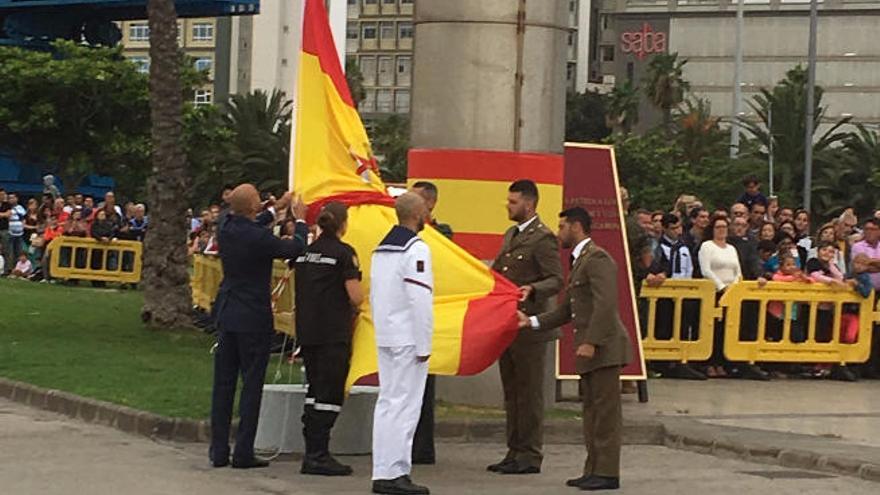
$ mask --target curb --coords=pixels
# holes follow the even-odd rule
[[[112,427],[124,432],[155,439],[189,443],[205,443],[210,441],[210,421],[167,417],[107,402],[83,397],[67,392],[42,388],[26,383],[0,377],[0,397],[36,408],[53,412],[86,422]],[[503,420],[463,418],[440,420],[435,423],[435,437],[448,441],[467,443],[504,443],[506,439],[506,426]],[[623,443],[629,445],[664,445],[664,426],[658,422],[625,422]],[[581,420],[548,420],[544,426],[544,439],[546,444],[583,444]],[[234,422],[232,436],[237,427]]]
[[[104,425],[129,433],[156,439],[184,442],[207,442],[210,438],[210,426],[208,422],[179,418],[172,418],[94,399],[85,398],[68,392],[38,387],[33,385],[0,377],[0,397],[35,408],[53,412],[89,423]]]
[[[822,454],[821,452],[756,444],[747,444],[728,439],[714,439],[711,434],[677,433],[674,427],[666,424],[663,445],[669,448],[693,452],[723,458],[742,460],[754,463],[774,465],[788,468],[817,471],[844,476],[861,478],[867,481],[880,482],[880,464],[873,463],[856,458]]]

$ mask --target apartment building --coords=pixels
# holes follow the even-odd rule
[[[195,90],[194,103],[199,104],[210,104],[214,102],[214,86],[217,74],[215,67],[215,51],[217,44],[217,20],[213,18],[178,19],[178,41],[185,54],[189,56],[198,70],[207,70],[209,75],[209,83]],[[122,33],[123,54],[130,60],[138,65],[140,71],[148,74],[150,65],[149,50],[149,36],[150,32],[147,20],[136,20],[119,22]],[[222,74],[218,77],[228,77],[228,74]]]

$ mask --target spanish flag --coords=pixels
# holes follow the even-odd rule
[[[349,206],[349,228],[344,240],[355,248],[361,261],[363,274],[369,274],[371,254],[396,221],[393,203],[380,177],[368,137],[352,100],[334,45],[323,0],[306,0],[303,21],[303,38],[296,95],[296,116],[291,175],[296,189],[310,208],[310,216],[314,217],[326,201],[341,201]],[[518,290],[513,284],[492,271],[481,262],[431,228],[427,227],[420,235],[431,248],[435,279],[434,308],[435,324],[430,372],[445,375],[466,375],[479,373],[496,361],[516,336]],[[362,377],[377,372],[377,355],[370,309],[365,302],[355,327],[349,386]],[[369,291],[370,279],[364,278],[365,291]]]

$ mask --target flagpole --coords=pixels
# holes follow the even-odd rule
[[[293,85],[291,94],[289,95],[292,101],[290,126],[289,167],[289,171],[288,190],[293,191],[295,187],[295,171],[297,140],[297,131],[299,108],[299,77],[302,52],[303,33],[304,31],[303,26],[306,0],[293,0],[294,8],[293,10],[294,14],[292,25],[299,27],[293,40],[293,53],[295,54],[293,58]]]

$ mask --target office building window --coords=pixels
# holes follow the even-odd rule
[[[195,91],[194,103],[197,105],[211,104],[212,100],[212,90],[206,89],[200,89]]]
[[[413,0],[400,0],[400,3],[403,5],[409,5],[413,4]]]
[[[212,69],[213,62],[212,58],[208,57],[199,57],[194,60],[194,66],[197,71],[206,71],[210,73]]]
[[[614,60],[615,45],[604,45],[600,47],[601,57],[602,62],[610,62]]]
[[[364,0],[364,4],[367,5],[373,5],[377,4],[377,0]]]
[[[362,35],[363,39],[368,40],[373,40],[377,38],[377,27],[375,23],[364,23],[362,26]]]
[[[409,113],[410,109],[410,90],[398,90],[395,94],[395,111],[398,113]]]
[[[133,63],[137,68],[138,72],[145,74],[149,74],[150,61],[147,56],[135,56],[129,58],[129,61]]]
[[[380,56],[378,59],[378,86],[394,86],[394,58],[390,56]]]
[[[392,41],[395,39],[394,24],[393,22],[380,22],[380,35],[382,40],[384,41],[388,40]]]
[[[412,60],[410,56],[399,56],[397,59],[397,84],[401,86],[409,86],[411,82]]]
[[[399,38],[402,39],[409,39],[413,38],[413,26],[411,22],[398,22]]]
[[[359,36],[359,29],[357,25],[356,24],[354,25],[348,25],[346,29],[346,38],[350,40],[357,40]]]
[[[194,23],[192,27],[192,36],[194,41],[212,41],[214,36],[214,28],[213,24],[209,23]]]
[[[391,5],[395,4],[397,0],[383,0],[383,3],[386,4],[391,4]]]
[[[129,26],[129,37],[130,41],[149,41],[149,36],[150,32],[148,24],[145,22],[141,23],[131,23]]]
[[[364,84],[370,86],[375,85],[376,81],[376,60],[375,56],[361,56],[358,65],[362,75]]]
[[[376,111],[378,112],[389,113],[393,111],[393,97],[391,89],[381,89],[376,91]]]

